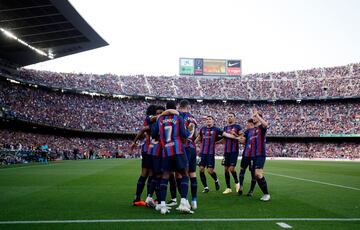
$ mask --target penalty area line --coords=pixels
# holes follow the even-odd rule
[[[21,221],[0,221],[0,225],[4,225],[27,224],[53,224],[76,223],[115,223],[138,222],[253,222],[257,221],[266,222],[274,222],[280,221],[284,222],[289,221],[309,221],[332,222],[341,222],[360,221],[360,218],[210,218],[178,219],[171,219],[109,219],[87,220],[43,220]]]

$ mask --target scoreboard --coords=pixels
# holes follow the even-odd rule
[[[193,75],[202,76],[200,75],[207,76],[241,76],[242,68],[241,64],[241,60],[214,59],[192,58],[179,58],[179,70],[180,75]]]

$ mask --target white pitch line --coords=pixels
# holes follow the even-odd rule
[[[276,224],[283,228],[291,228],[293,227],[287,224],[288,223],[281,222],[277,222]]]
[[[284,221],[282,222],[289,221],[316,221],[339,222],[349,222],[360,221],[360,218],[228,218],[230,219],[224,218],[212,218],[198,219],[200,218],[194,219],[178,219],[173,219],[108,219],[86,220],[45,220],[23,221],[0,221],[0,225],[28,224],[52,224],[75,223],[111,223],[134,222],[253,222],[258,221],[265,222]]]
[[[299,180],[304,181],[316,183],[320,184],[327,185],[335,187],[344,188],[353,190],[360,191],[360,188],[358,188],[347,186],[335,184],[314,180],[302,178],[290,176],[279,174],[267,172],[264,173],[267,174],[277,176],[284,177],[286,178]]]

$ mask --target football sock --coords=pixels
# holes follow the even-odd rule
[[[230,174],[227,170],[225,173],[225,179],[227,187],[227,188],[231,188],[230,181]]]
[[[161,202],[165,202],[166,199],[167,189],[168,180],[163,178],[162,180],[161,178],[160,187],[160,200]]]
[[[238,176],[237,178],[237,173],[238,172],[235,171],[231,172],[231,173],[234,179],[235,184],[239,183]]]
[[[146,177],[140,176],[138,180],[137,185],[135,200],[140,200],[141,195],[143,191],[145,185]]]
[[[160,202],[161,196],[160,186],[161,178],[157,178],[157,181],[155,189],[155,193],[158,201]]]
[[[176,186],[180,195],[181,195],[181,191],[182,187],[181,188],[182,178],[176,178]],[[176,191],[175,192],[176,194]]]
[[[153,177],[151,181],[151,183],[148,189],[148,197],[152,197],[156,188],[156,186],[158,182],[157,178],[155,177]],[[149,179],[148,180],[149,182]]]
[[[257,179],[257,182],[260,188],[264,195],[265,194],[269,194],[266,179],[265,181],[265,177],[261,177],[263,178]]]
[[[204,172],[200,172],[200,178],[202,183],[204,187],[208,187],[207,184],[206,177]]]
[[[241,169],[239,176],[240,186],[243,187],[244,177],[245,173],[245,169]]]
[[[214,172],[211,174],[210,175],[214,180],[215,182],[218,181],[217,175],[216,172]]]
[[[153,176],[149,176],[147,179],[147,194],[149,194],[151,185],[153,178]]]
[[[170,190],[171,197],[172,199],[176,198],[176,183],[175,178],[173,174],[171,174],[169,178]]]
[[[191,187],[191,191],[192,199],[194,202],[197,198],[197,181],[196,177],[192,177],[191,179],[190,177]]]
[[[252,170],[251,173],[252,180],[251,178],[251,184],[249,192],[253,192],[256,185],[256,179],[255,174]]]
[[[187,198],[189,185],[189,177],[187,176],[183,176],[182,179],[178,179],[181,180],[181,184],[180,185],[181,187],[180,192],[181,198]]]

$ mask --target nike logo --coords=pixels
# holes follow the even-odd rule
[[[229,67],[234,66],[239,64],[241,63],[235,62],[237,63],[228,63],[228,66],[231,66]]]

